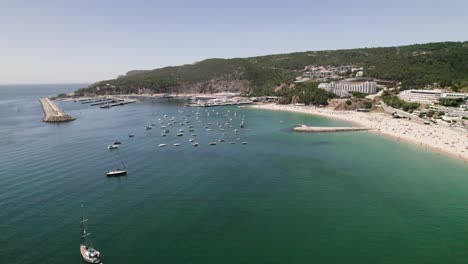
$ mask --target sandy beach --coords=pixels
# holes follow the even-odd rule
[[[249,106],[253,108],[303,113],[337,119],[349,122],[355,125],[373,128],[370,132],[381,134],[402,141],[408,142],[419,146],[425,149],[439,152],[462,160],[468,163],[468,132],[463,130],[441,125],[426,125],[410,121],[406,119],[393,119],[390,114],[382,113],[367,113],[351,111],[339,111],[328,108],[321,108],[310,106],[279,105],[273,104],[265,104],[263,105],[255,105]]]

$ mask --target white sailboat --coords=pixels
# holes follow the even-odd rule
[[[101,263],[101,256],[100,252],[93,248],[90,239],[89,240],[90,233],[87,232],[86,223],[89,220],[84,218],[84,211],[82,212],[81,231],[81,235],[80,252],[84,260],[89,263]]]

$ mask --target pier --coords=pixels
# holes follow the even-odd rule
[[[331,132],[341,132],[360,131],[367,131],[372,129],[373,128],[363,127],[323,127],[311,126],[301,125],[294,128],[293,129],[294,131],[301,132],[314,132],[318,133]]]
[[[76,119],[74,117],[67,114],[50,100],[49,98],[42,98],[40,100],[44,114],[43,122],[66,122],[71,121]]]

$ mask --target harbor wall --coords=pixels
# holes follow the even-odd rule
[[[297,127],[293,128],[294,131],[301,132],[318,132],[316,133],[323,132],[340,132],[359,131],[365,131],[370,130],[373,128],[361,127],[324,127],[308,126],[302,125]]]
[[[46,122],[53,122],[51,123],[60,122],[66,122],[71,121],[76,119],[72,116],[67,114],[50,100],[49,98],[42,98],[40,100],[42,107],[44,115],[43,121]]]

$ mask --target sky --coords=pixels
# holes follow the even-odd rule
[[[0,0],[0,84],[59,83],[90,83],[106,79],[111,79],[130,70],[159,68],[166,66],[187,64],[209,58],[223,58],[244,57],[302,51],[390,46],[443,41],[468,41],[468,0],[386,0],[324,0],[320,1],[310,0],[267,1],[245,0],[194,0],[190,1],[168,0],[130,0],[126,1],[114,0],[29,0]]]

